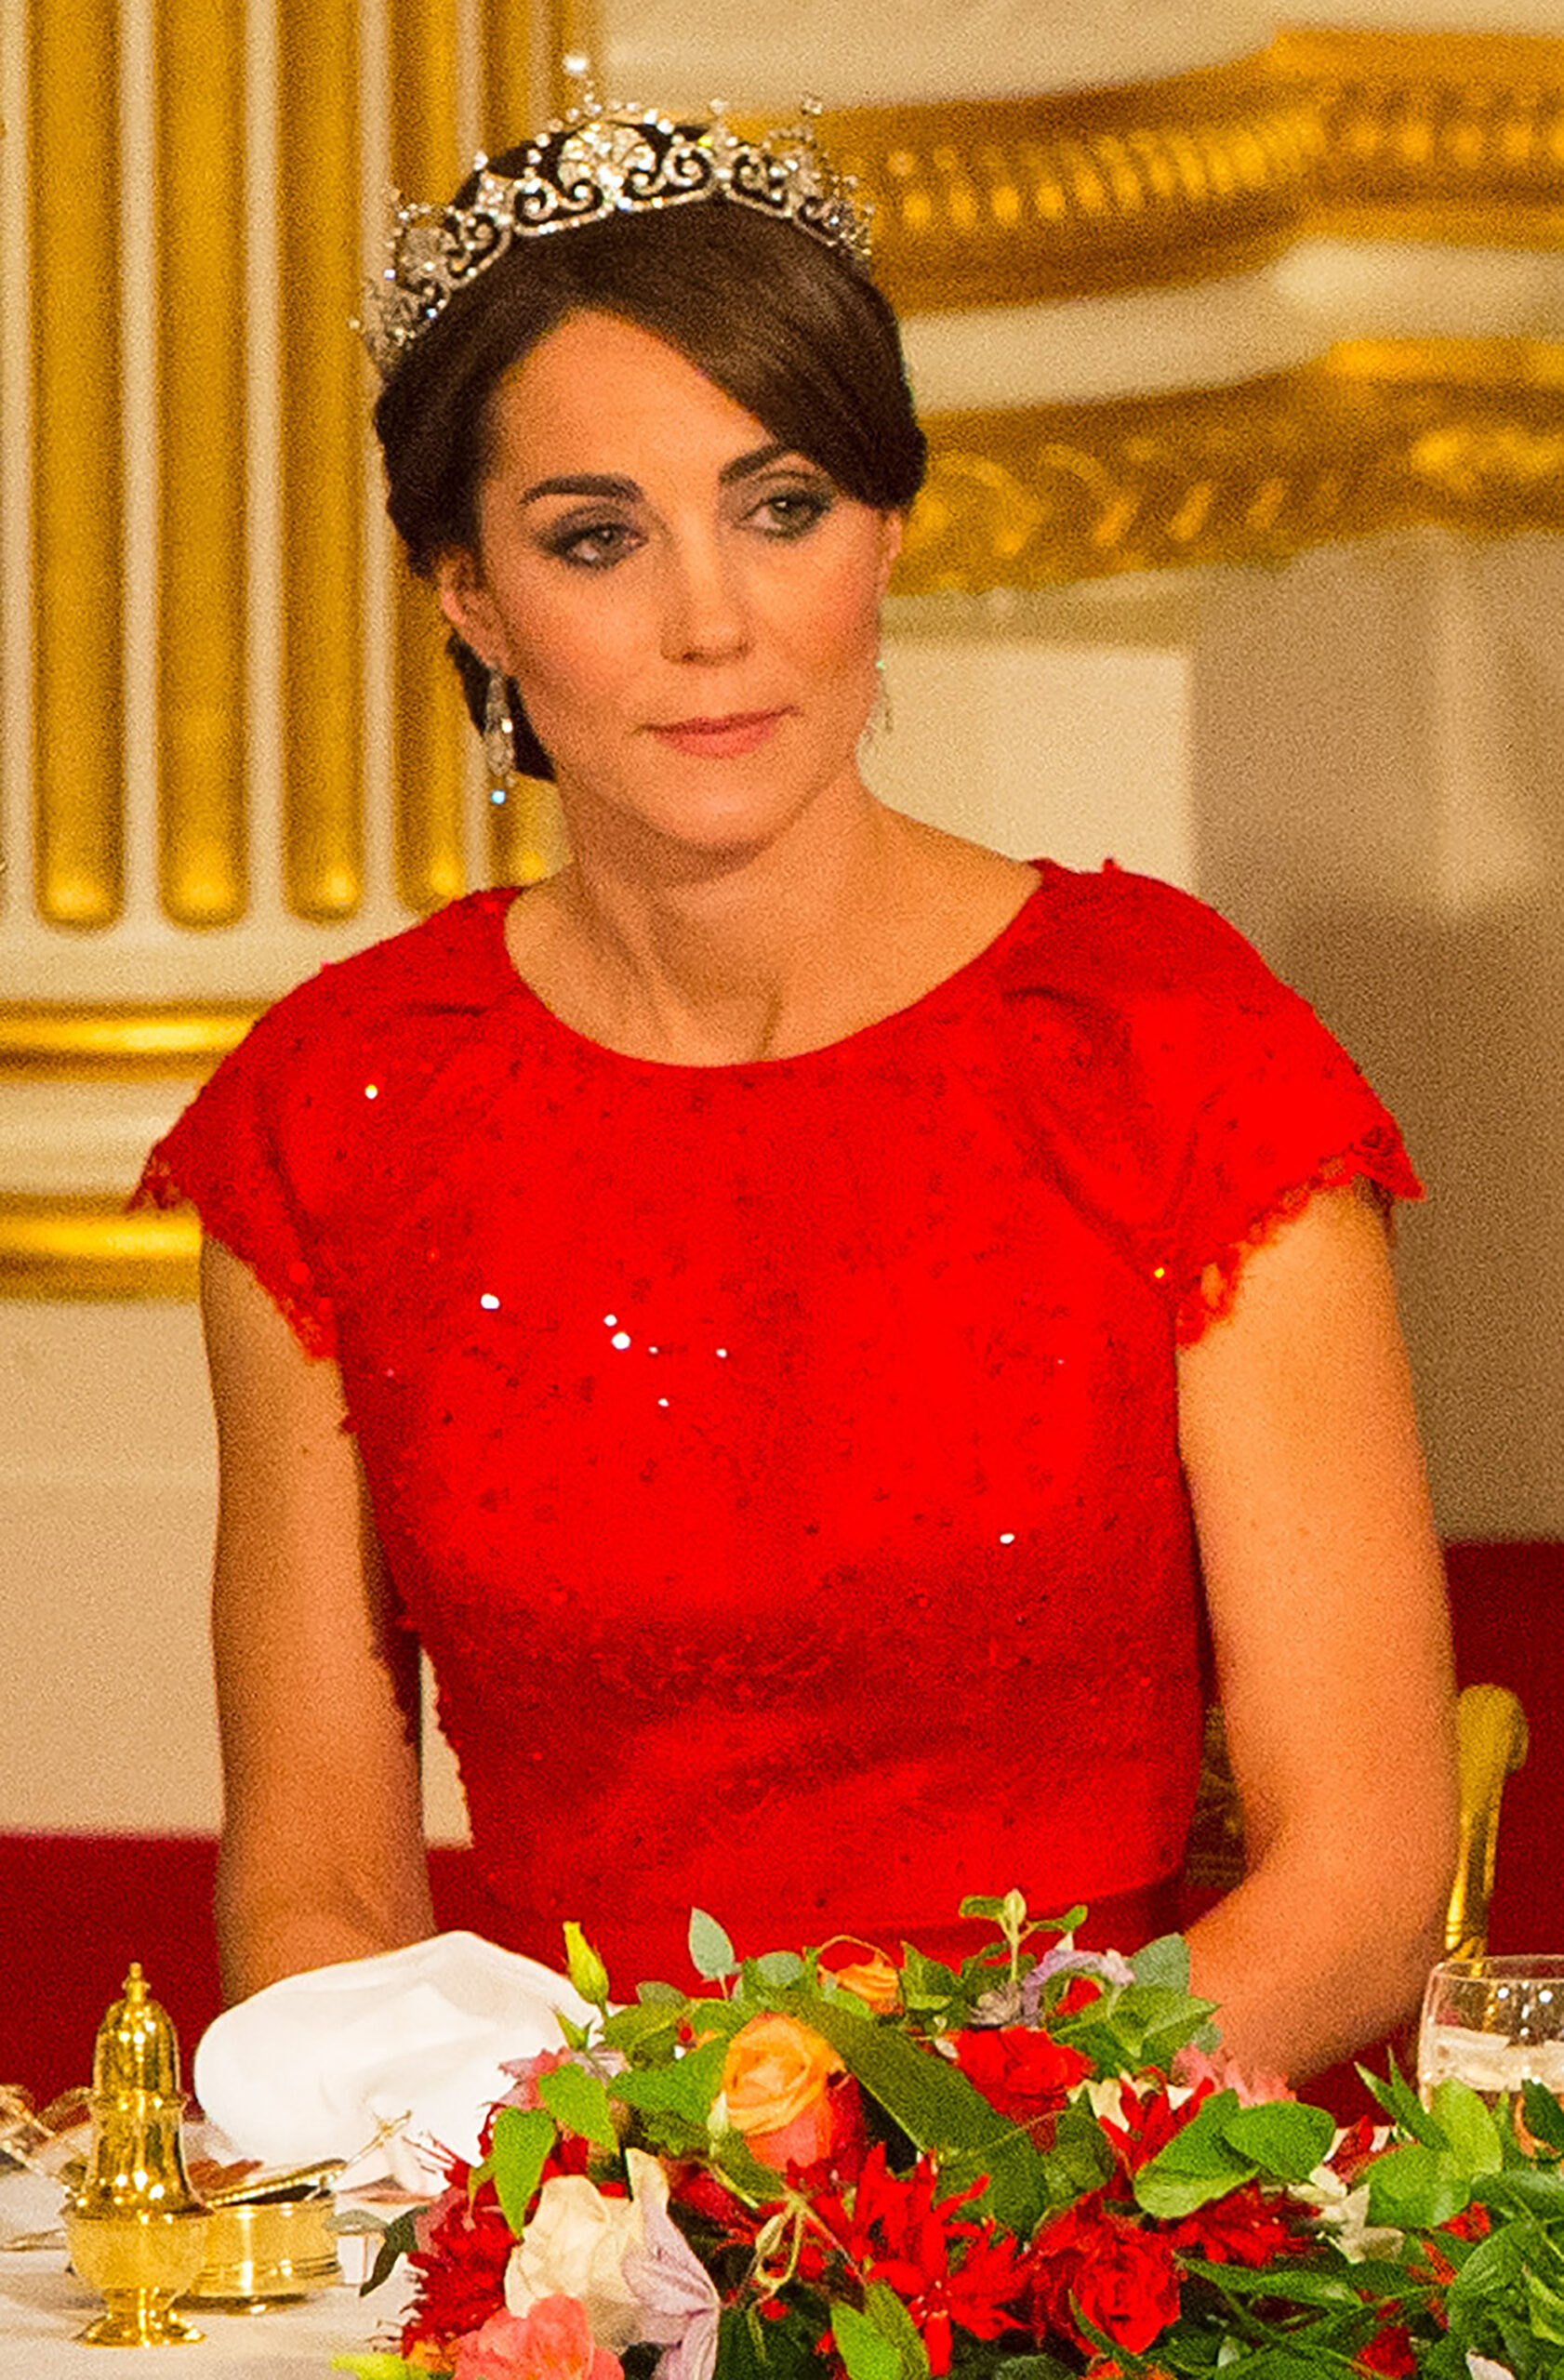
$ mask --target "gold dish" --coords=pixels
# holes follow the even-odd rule
[[[257,2313],[340,2282],[343,2277],[334,2237],[327,2225],[334,2205],[330,2193],[318,2189],[289,2199],[220,2203],[211,2206],[205,2260],[192,2283],[183,2292],[183,2301],[237,2313]]]

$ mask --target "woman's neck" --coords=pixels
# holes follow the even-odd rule
[[[863,814],[819,846],[780,847],[730,867],[671,872],[672,881],[613,866],[592,852],[512,906],[506,928],[512,964],[547,1008],[583,1037],[628,1055],[670,1064],[721,1065],[789,1056],[828,1046],[915,1002],[976,956],[1004,930],[1037,887],[1033,869],[885,809],[867,796]]]

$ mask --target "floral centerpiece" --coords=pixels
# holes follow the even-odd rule
[[[566,2046],[517,2063],[512,2091],[489,2115],[478,2165],[452,2162],[443,2195],[389,2228],[371,2287],[405,2254],[417,2284],[396,2352],[339,2360],[367,2380],[1034,2380],[1316,2379],[1350,2373],[1528,2380],[1564,2372],[1564,2109],[1538,2086],[1492,2110],[1459,2080],[1440,2082],[1426,2110],[1396,2071],[1375,2088],[1388,2122],[1338,2132],[1332,2115],[1230,2072],[1176,1937],[1125,1960],[1072,1947],[1082,1910],[1036,1924],[1014,1894],[963,1903],[961,1915],[993,1921],[1000,1939],[959,1967],[851,1941],[739,1962],[713,1920],[693,1917],[690,1953],[707,1992],[643,1983],[633,2003],[614,2007],[603,1964],[576,1925],[565,1927],[571,1980],[598,2014],[588,2027],[563,2026]]]

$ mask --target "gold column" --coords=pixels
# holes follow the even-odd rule
[[[495,155],[518,142],[532,127],[530,97],[540,17],[545,12],[535,0],[480,0],[479,18],[484,101],[483,115],[483,144]]]
[[[244,0],[158,0],[156,23],[158,132],[159,588],[157,713],[160,782],[159,874],[163,907],[175,923],[194,928],[232,923],[246,903],[245,640]]]
[[[347,326],[361,306],[357,11],[352,0],[279,0],[279,223],[282,319],[282,430],[285,877],[289,905],[298,916],[326,921],[353,915],[363,897],[362,749],[362,528],[365,385],[360,350]]]
[[[563,75],[563,57],[577,51],[596,60],[600,28],[596,0],[482,0],[481,23],[484,62],[485,139],[497,153],[531,130],[529,99],[541,53],[552,106],[562,109],[575,94]],[[557,800],[550,786],[529,778],[513,779],[506,801],[490,806],[489,875],[492,881],[527,883],[550,874],[564,863],[566,853]]]
[[[464,737],[470,733],[456,675],[444,653],[445,626],[430,588],[411,578],[398,547],[393,567],[393,781],[395,863],[398,894],[413,909],[427,910],[461,893],[466,882],[462,826]],[[418,201],[433,202],[451,195],[469,160],[459,159],[456,136],[457,31],[454,0],[390,0],[391,179],[400,192]]]
[[[123,903],[124,676],[122,654],[123,476],[120,419],[118,46],[115,0],[84,0],[69,8],[38,0],[30,26],[33,637],[33,749],[37,911],[51,925],[101,929],[115,920]]]

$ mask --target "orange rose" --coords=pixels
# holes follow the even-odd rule
[[[770,2014],[752,2018],[732,2038],[724,2062],[722,2089],[730,2124],[744,2136],[752,2155],[775,2171],[813,2163],[830,2150],[839,2127],[829,2088],[832,2078],[844,2070],[835,2050],[816,2033],[787,2014]]]
[[[876,2015],[889,2014],[901,2003],[899,1971],[881,1951],[870,1949],[868,1957],[828,1968],[835,1981],[853,1992]]]

